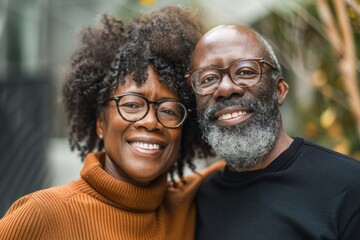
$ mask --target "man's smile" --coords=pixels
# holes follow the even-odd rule
[[[229,119],[236,118],[238,117],[246,114],[246,111],[239,111],[237,112],[227,113],[222,115],[217,118],[219,120],[225,120]]]
[[[247,108],[236,105],[237,106],[232,106],[224,108],[216,112],[214,115],[215,118],[219,124],[227,125],[232,124],[230,125],[237,124],[243,122],[251,116],[251,111]]]

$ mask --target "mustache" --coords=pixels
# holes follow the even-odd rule
[[[199,116],[200,119],[203,118],[207,120],[211,120],[215,119],[215,113],[220,110],[227,107],[235,106],[239,106],[247,108],[251,112],[253,112],[261,106],[261,102],[257,100],[243,99],[238,99],[230,98],[232,99],[227,99],[221,102],[216,103],[216,104],[209,108],[203,109],[198,109],[204,111],[199,111],[197,112],[202,112],[204,113],[203,117]]]

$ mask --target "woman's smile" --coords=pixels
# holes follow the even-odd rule
[[[133,148],[135,152],[141,154],[141,155],[158,156],[162,153],[167,144],[163,141],[155,138],[147,137],[137,137],[135,138],[130,138],[132,139],[127,141],[129,145]]]

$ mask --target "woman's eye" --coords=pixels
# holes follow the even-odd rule
[[[142,105],[139,104],[134,102],[127,102],[129,103],[125,103],[120,106],[122,108],[132,108],[130,109],[142,108]]]
[[[165,109],[161,110],[161,113],[164,114],[171,116],[176,116],[177,115],[175,111],[173,110],[168,109]]]

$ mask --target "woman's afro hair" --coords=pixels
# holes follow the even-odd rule
[[[176,162],[170,171],[171,178],[174,183],[174,171],[182,180],[185,162],[192,170],[196,170],[193,161],[196,156],[201,158],[213,155],[209,147],[201,137],[201,133],[197,125],[195,99],[193,94],[184,77],[190,66],[190,57],[197,41],[203,32],[194,12],[186,8],[171,5],[150,13],[144,13],[136,16],[131,21],[125,22],[108,15],[101,16],[97,25],[83,29],[80,33],[80,43],[78,48],[73,54],[71,63],[68,69],[62,91],[62,99],[65,106],[69,128],[69,141],[72,150],[78,149],[83,160],[90,151],[103,151],[104,143],[96,134],[96,119],[103,110],[112,92],[125,83],[124,77],[128,74],[132,74],[133,79],[139,87],[146,81],[148,66],[152,65],[161,82],[170,87],[178,96],[180,101],[190,110],[188,119],[184,122],[180,151]]]

